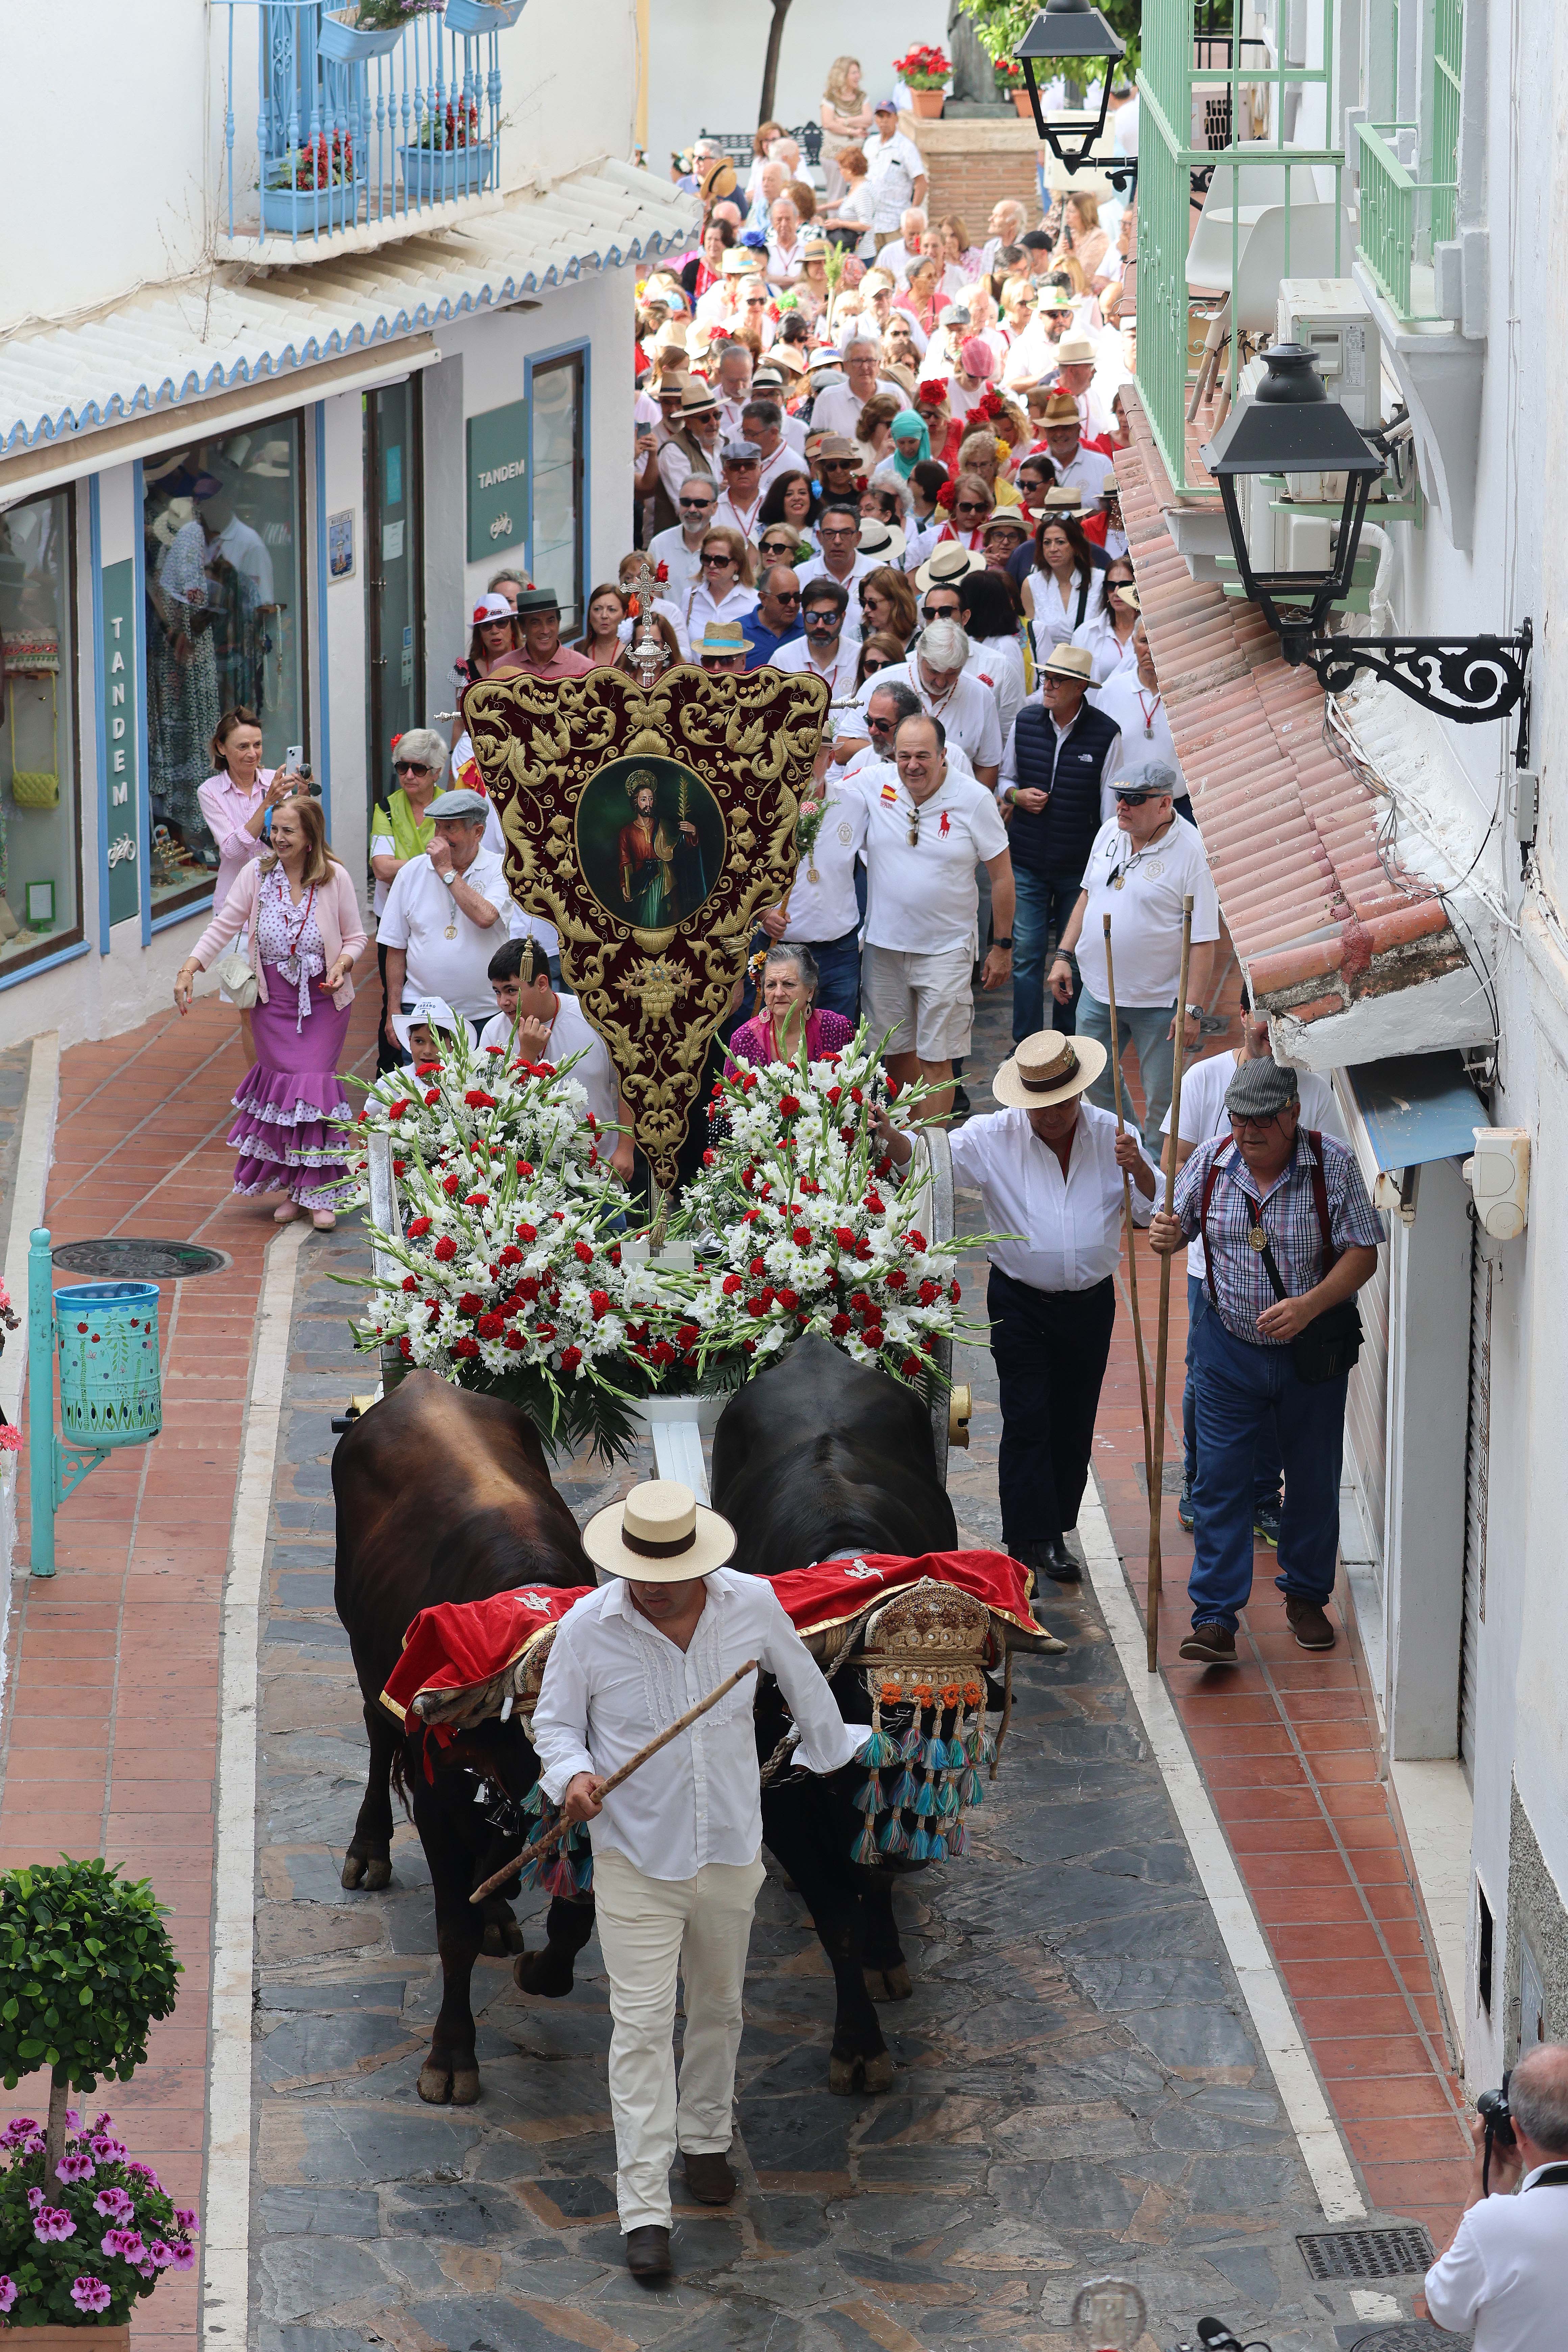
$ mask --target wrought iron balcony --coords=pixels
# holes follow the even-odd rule
[[[445,0],[445,7],[412,5],[403,22],[367,30],[353,22],[357,10],[318,0],[213,0],[228,13],[222,209],[217,244],[220,257],[288,264],[373,247],[499,207],[501,80],[498,37],[521,14],[525,0]],[[258,20],[254,67],[236,26],[239,9],[254,7]]]
[[[1360,147],[1359,181],[1360,225],[1357,255],[1403,325],[1439,320],[1430,254],[1434,242],[1453,233],[1456,182],[1452,180],[1418,182],[1403,167],[1384,134],[1416,127],[1399,123],[1373,124],[1363,121],[1355,125]]]

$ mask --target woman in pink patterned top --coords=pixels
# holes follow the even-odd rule
[[[814,1061],[843,1049],[854,1034],[852,1024],[837,1012],[814,1009],[819,972],[808,948],[799,943],[780,941],[768,948],[763,967],[763,1012],[737,1028],[730,1040],[726,1076],[734,1076],[736,1062],[760,1067],[774,1061],[795,1062],[798,1056],[804,1022],[808,1058]]]

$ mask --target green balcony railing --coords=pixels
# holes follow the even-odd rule
[[[1415,323],[1437,319],[1430,265],[1420,257],[1443,222],[1452,225],[1455,193],[1454,181],[1419,183],[1401,165],[1384,134],[1407,126],[1395,123],[1374,125],[1363,121],[1356,125],[1360,145],[1360,235],[1357,256],[1401,320]],[[1424,221],[1422,197],[1433,200]]]

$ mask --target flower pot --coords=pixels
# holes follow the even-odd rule
[[[8,2326],[4,2332],[8,2345],[23,2346],[25,2338],[25,2352],[80,2352],[86,2332],[92,2332],[95,2344],[105,2352],[130,2352],[130,2321],[109,2326],[89,2319],[82,2326],[54,2324],[40,2326]]]
[[[409,142],[398,151],[405,194],[411,203],[428,203],[486,192],[494,184],[494,157],[492,142],[484,141],[456,148],[438,150]]]
[[[344,21],[343,16],[323,13],[318,34],[318,49],[321,57],[332,64],[357,65],[391,53],[402,40],[407,26],[401,26],[365,31]]]
[[[1009,92],[1019,116],[1028,119],[1032,118],[1032,102],[1027,89],[1016,89]]]
[[[318,228],[324,230],[352,226],[357,222],[360,198],[365,184],[362,177],[351,182],[337,184],[314,191],[262,187],[260,197],[261,217],[264,227],[307,236]]]
[[[444,20],[448,30],[466,37],[483,35],[510,27],[518,22],[527,0],[447,0]]]
[[[911,89],[910,93],[910,108],[915,118],[922,120],[934,120],[942,118],[946,92],[941,88]]]

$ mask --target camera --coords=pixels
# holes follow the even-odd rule
[[[1513,2149],[1517,2144],[1511,2120],[1509,2098],[1510,2070],[1504,2073],[1501,2088],[1480,2093],[1476,2100],[1477,2111],[1485,2125],[1482,2179],[1482,2194],[1488,2194],[1490,2165],[1494,2148]]]

